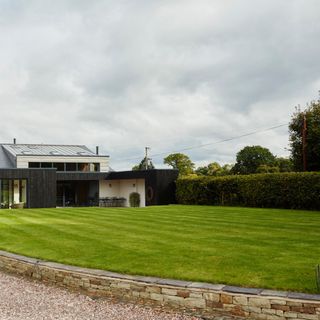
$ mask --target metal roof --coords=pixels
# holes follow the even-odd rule
[[[1,169],[14,168],[14,166],[8,157],[5,151],[1,145],[0,147],[0,167]]]
[[[81,157],[99,156],[103,155],[97,155],[85,146],[83,145],[58,145],[36,144],[2,144],[2,148],[3,148],[8,152],[14,156],[73,156]]]

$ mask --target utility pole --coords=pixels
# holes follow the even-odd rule
[[[148,152],[150,149],[150,147],[145,147],[145,170],[148,170],[148,163],[149,159],[148,156]]]
[[[305,114],[303,120],[302,137],[302,148],[303,166],[303,171],[307,171],[307,161],[306,150],[306,146],[307,128],[307,123],[306,116]]]

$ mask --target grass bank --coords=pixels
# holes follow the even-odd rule
[[[289,210],[199,206],[181,206],[183,205],[140,208],[76,208],[52,209],[0,210],[0,249],[29,256],[68,264],[132,274],[148,275],[171,278],[246,286],[309,292],[316,292],[314,269],[320,262],[320,212]]]

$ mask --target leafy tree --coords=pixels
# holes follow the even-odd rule
[[[151,160],[148,161],[147,169],[146,168],[146,157],[144,157],[138,165],[136,165],[133,167],[132,168],[133,171],[145,170],[148,170],[155,169],[155,168]]]
[[[248,146],[240,150],[237,154],[236,163],[232,170],[233,174],[250,174],[257,173],[259,167],[263,165],[271,167],[274,167],[276,159],[274,155],[270,151],[269,149],[258,146]]]
[[[164,158],[164,164],[166,164],[173,167],[173,169],[178,169],[180,175],[187,175],[193,173],[194,165],[194,164],[187,155],[180,153],[173,153],[175,154],[171,154]]]
[[[256,173],[275,173],[280,172],[280,170],[278,166],[261,165],[257,167]]]
[[[291,156],[293,164],[295,170],[299,171],[303,171],[303,163],[302,140],[302,133],[304,117],[306,117],[307,130],[306,133],[306,149],[307,171],[320,171],[320,101],[312,101],[303,112],[298,108],[297,108],[291,119],[289,126],[290,140],[290,146]]]
[[[281,157],[277,157],[276,160],[276,166],[279,168],[279,172],[292,172],[293,170],[293,161],[292,163],[291,159]]]
[[[231,169],[231,165],[226,164],[222,168],[219,163],[215,162],[212,163],[208,164],[207,166],[199,167],[195,171],[197,175],[202,176],[223,176],[229,174]]]

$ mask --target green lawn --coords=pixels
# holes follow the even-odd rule
[[[171,278],[246,286],[310,292],[316,292],[315,275],[314,271],[316,264],[320,264],[320,212],[287,210],[224,207],[191,206],[164,206],[143,208],[80,208],[56,209],[0,210],[0,249],[25,255],[68,264],[103,269],[131,274],[150,275]]]

